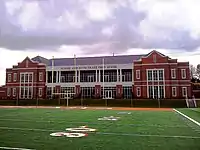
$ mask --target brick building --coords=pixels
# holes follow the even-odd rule
[[[24,99],[39,98],[44,99],[51,96],[54,93],[60,93],[61,98],[65,98],[67,92],[74,93],[75,97],[90,98],[122,98],[126,99],[135,98],[149,98],[153,99],[162,98],[160,99],[169,98],[182,98],[186,96],[191,97],[191,88],[189,72],[189,62],[177,62],[177,59],[172,59],[154,50],[146,55],[127,55],[115,56],[93,57],[65,58],[48,59],[38,56],[31,59],[27,57],[21,62],[11,68],[6,69],[6,84],[4,88],[6,89],[6,98],[13,99],[17,98]]]

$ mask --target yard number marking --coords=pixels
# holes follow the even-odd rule
[[[54,133],[49,134],[52,136],[59,137],[61,137],[63,136],[75,138],[87,136],[87,134],[83,133],[74,133],[60,132],[56,132]]]

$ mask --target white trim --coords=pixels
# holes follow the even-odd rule
[[[182,79],[186,79],[186,69],[181,69],[181,77]]]
[[[161,65],[177,65],[178,63],[148,63],[148,64],[134,64],[134,66],[159,66],[160,65],[161,66]],[[186,69],[188,68],[188,65],[184,65],[184,66],[177,66],[177,68],[186,68]],[[179,62],[180,63],[180,62]]]
[[[8,68],[6,69],[17,70],[35,70],[42,69],[46,70],[46,68],[44,66],[43,68],[41,67],[42,68],[34,67],[32,68]]]
[[[12,80],[12,74],[10,72],[8,75],[8,82],[11,82]]]
[[[165,82],[192,82],[189,80],[165,80]],[[133,81],[136,82],[152,82],[149,80],[150,81],[144,80],[140,80],[142,81]],[[158,81],[153,81],[156,82]],[[164,82],[163,80],[162,82]],[[160,81],[161,81],[161,80],[160,79]]]
[[[43,90],[44,89],[40,88],[39,87],[38,92],[39,97],[42,97],[43,93],[42,94]]]
[[[187,87],[182,87],[182,95],[183,97],[187,97],[188,95],[187,96],[188,90],[187,92]],[[184,94],[184,89],[186,93],[186,95],[184,95]]]
[[[17,80],[17,73],[14,73],[13,76],[13,81],[16,82]]]
[[[17,86],[9,86],[9,88],[18,87],[28,87],[26,86],[19,85]],[[45,85],[43,86],[38,86],[34,85],[36,86],[28,86],[31,87],[45,87]]]
[[[136,87],[136,93],[137,97],[140,97],[141,95],[141,87]]]
[[[157,65],[155,66],[162,65],[177,65],[179,63],[149,63],[147,64],[134,64],[134,66],[154,66]]]
[[[17,96],[16,95],[16,88],[13,88],[12,91],[13,97]]]
[[[197,125],[200,126],[200,123],[186,115],[175,109],[172,109],[175,111],[179,114],[186,118]]]
[[[131,86],[133,86],[133,82],[103,82],[105,83],[99,82],[98,85],[100,85],[102,88],[104,84],[106,87],[116,87],[116,85]],[[49,87],[58,85],[62,87],[74,87],[76,85],[73,81],[72,83],[58,83],[60,84],[52,83],[54,84],[50,83],[47,83],[46,86]],[[80,82],[82,83],[78,83],[78,85],[80,85],[82,87],[92,87],[98,84],[95,82]]]
[[[43,81],[43,72],[39,72],[39,81]]]
[[[171,70],[171,78],[174,79],[176,78],[176,69],[174,68],[172,69]]]
[[[13,83],[7,83],[7,85],[13,85],[20,84],[20,82],[17,82]],[[46,84],[46,82],[33,82],[34,85],[35,84]],[[32,83],[25,83],[28,84],[32,84]]]
[[[161,86],[170,86],[168,87],[177,86],[182,87],[183,86],[188,87],[192,86],[188,84],[179,84],[181,85],[177,84],[159,84],[160,87]],[[148,86],[145,84],[143,85],[139,84],[134,86]],[[154,86],[154,85],[157,86],[158,86],[158,84],[152,84],[152,85],[148,84],[150,86]],[[123,84],[123,86],[124,86],[124,85]]]
[[[11,88],[9,88],[11,87],[7,88],[7,96],[11,96]]]
[[[140,58],[147,58],[154,53],[155,53],[162,57],[168,57],[163,54],[155,50],[153,50],[149,53],[148,54],[147,56],[143,56]]]
[[[141,73],[140,75],[140,70],[136,70],[136,79],[140,79]]]
[[[172,87],[172,97],[176,97],[177,95],[177,87]],[[175,93],[175,94],[174,95],[174,93]]]

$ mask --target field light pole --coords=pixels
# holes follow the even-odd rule
[[[53,82],[54,78],[54,56],[52,56],[52,91],[51,89],[52,93],[51,91],[52,95],[52,99],[53,97],[53,89],[54,89],[53,85],[54,81]]]
[[[102,86],[103,88],[103,100],[104,98],[105,93],[104,90],[104,67],[105,61],[103,57],[102,60],[102,70],[103,78],[103,82],[102,80],[103,84]]]

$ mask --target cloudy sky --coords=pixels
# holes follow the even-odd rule
[[[181,61],[190,61],[190,63],[195,65],[199,63],[200,53],[200,0],[111,0],[0,0],[0,85],[5,83],[5,68],[10,67],[18,62],[22,61],[27,56],[32,57],[39,55],[50,58],[54,55],[56,57],[71,57],[75,54],[78,56],[108,55],[117,54],[141,54],[150,52],[153,48],[173,58],[177,58]]]

